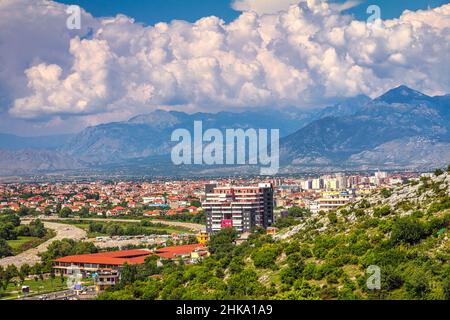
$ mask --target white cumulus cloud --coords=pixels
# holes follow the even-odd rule
[[[48,1],[5,0],[0,3],[0,60],[5,67],[0,74],[0,91],[9,95],[3,105],[7,103],[10,115],[19,118],[33,118],[74,115],[90,116],[94,119],[123,117],[157,108],[212,111],[248,107],[272,107],[321,105],[337,97],[347,97],[363,94],[374,96],[400,84],[405,84],[430,94],[450,93],[450,73],[448,67],[450,35],[450,4],[428,11],[406,12],[398,19],[383,21],[377,25],[370,25],[339,13],[346,7],[338,7],[319,0],[282,1],[289,9],[269,6],[276,1],[266,1],[266,8],[257,0],[236,0],[234,7],[244,11],[237,19],[228,24],[216,17],[206,17],[194,23],[179,21],[146,27],[123,15],[111,18],[95,19],[83,11],[82,30],[74,31],[65,29],[65,6]],[[22,36],[28,41],[19,41]]]

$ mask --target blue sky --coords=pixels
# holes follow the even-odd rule
[[[113,16],[119,13],[125,14],[133,18],[137,21],[148,25],[152,25],[158,22],[169,22],[175,19],[193,22],[203,17],[213,15],[217,16],[228,22],[237,17],[239,13],[231,8],[231,4],[232,0],[60,0],[59,2],[70,4],[78,4],[96,17],[109,16]],[[414,10],[432,8],[440,6],[448,2],[448,0],[364,0],[360,5],[347,11],[355,16],[358,19],[365,20],[368,15],[366,12],[367,7],[372,4],[380,6],[383,20],[398,17],[405,9]],[[346,0],[334,0],[333,2],[343,3]]]

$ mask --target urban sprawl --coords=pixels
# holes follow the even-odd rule
[[[54,293],[40,294],[40,299],[75,299],[83,296],[90,297],[118,283],[124,266],[144,264],[150,256],[156,259],[160,265],[169,260],[195,263],[209,254],[207,244],[210,236],[225,228],[234,228],[240,235],[239,241],[245,241],[253,229],[258,228],[271,235],[277,234],[277,225],[288,218],[289,209],[307,210],[314,214],[331,211],[377,191],[389,192],[394,187],[419,178],[425,174],[407,172],[401,173],[377,172],[368,174],[350,174],[340,173],[313,177],[285,178],[230,178],[194,180],[158,180],[145,182],[127,181],[62,182],[44,183],[0,183],[0,210],[2,214],[13,213],[21,218],[22,224],[29,223],[28,231],[20,230],[13,241],[17,241],[22,233],[29,236],[43,220],[45,227],[51,229],[51,225],[63,225],[69,239],[72,228],[83,229],[84,234],[75,239],[94,244],[101,252],[70,255],[52,259],[50,275],[39,275],[42,279],[46,277],[77,278],[70,288]],[[24,258],[28,251],[7,255],[0,260],[0,269],[5,270],[13,265],[19,270],[32,265],[35,260]],[[18,297],[25,298],[33,293],[22,279]],[[29,271],[21,278],[31,277],[33,272]],[[82,286],[82,279],[93,279]]]

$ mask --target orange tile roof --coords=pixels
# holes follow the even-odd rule
[[[74,263],[82,263],[103,264],[118,265],[122,265],[126,263],[131,264],[140,264],[144,263],[145,259],[152,253],[147,250],[124,250],[122,251],[107,252],[92,254],[84,254],[80,255],[68,256],[61,258],[55,260],[55,262]]]
[[[154,254],[162,258],[168,259],[172,259],[182,255],[189,255],[196,250],[206,250],[206,248],[199,244],[191,244],[189,245],[185,245],[166,247],[157,249],[153,252],[141,249],[106,252],[91,254],[86,254],[63,257],[55,260],[55,262],[70,263],[85,263],[94,264],[117,265],[122,265],[126,263],[131,264],[143,264],[149,255]]]

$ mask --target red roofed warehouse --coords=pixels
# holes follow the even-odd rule
[[[84,278],[89,273],[94,273],[100,270],[120,270],[125,263],[130,264],[143,264],[148,256],[152,255],[156,255],[163,259],[176,259],[181,258],[190,260],[187,262],[194,262],[203,257],[208,255],[208,252],[206,248],[199,244],[192,244],[188,245],[185,245],[161,248],[153,250],[153,251],[141,249],[135,250],[129,250],[91,254],[85,254],[65,257],[54,260],[54,269],[58,270],[64,274],[70,274],[72,269],[79,268]]]
[[[67,274],[69,269],[79,268],[84,277],[87,272],[95,272],[99,270],[112,269],[120,269],[125,263],[132,264],[143,264],[147,257],[152,254],[150,250],[127,250],[123,251],[108,252],[92,254],[85,254],[72,256],[68,256],[54,260],[54,268],[61,270],[63,274]]]

